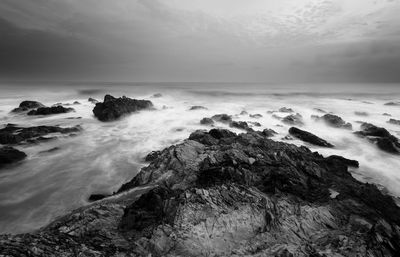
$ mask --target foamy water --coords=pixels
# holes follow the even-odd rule
[[[304,129],[322,137],[336,146],[333,150],[309,145],[297,140],[286,141],[299,145],[305,145],[324,155],[335,154],[360,161],[360,168],[353,171],[353,175],[358,179],[377,184],[396,197],[400,196],[400,156],[389,154],[381,151],[365,139],[359,138],[351,133],[359,129],[359,121],[369,122],[386,128],[395,136],[400,136],[400,127],[386,122],[391,118],[400,119],[400,106],[384,106],[385,102],[399,100],[400,90],[399,85],[380,86],[350,85],[307,86],[303,85],[284,86],[280,85],[176,84],[168,84],[135,84],[131,85],[87,84],[31,86],[27,85],[2,85],[0,99],[0,125],[15,123],[21,126],[46,125],[75,126],[80,124],[84,129],[77,137],[60,136],[57,140],[31,145],[15,147],[27,153],[27,159],[17,165],[0,170],[0,233],[12,233],[27,232],[45,225],[57,216],[86,204],[88,196],[92,193],[111,193],[119,188],[121,184],[131,179],[144,164],[143,158],[148,152],[181,142],[197,129],[211,129],[198,123],[202,118],[221,113],[233,114],[236,121],[258,121],[263,126],[255,129],[271,128],[280,133],[272,139],[280,140],[287,135],[289,127],[267,113],[285,106],[293,109],[304,117],[305,124]],[[132,98],[152,100],[157,110],[153,111],[144,111],[127,116],[118,121],[105,123],[97,121],[92,114],[93,105],[87,101],[88,96],[101,100],[107,92],[117,97],[124,95]],[[72,106],[77,112],[44,117],[9,114],[9,111],[18,106],[22,100],[37,100],[49,106],[58,102],[71,103],[78,100],[81,104]],[[353,124],[353,131],[332,128],[311,119],[310,115],[322,115],[313,108],[319,108],[341,116],[344,120]],[[264,116],[257,119],[238,114],[244,110],[251,114],[260,114]],[[188,111],[192,105],[200,105],[209,108],[205,110]],[[367,112],[368,116],[356,116],[355,111]],[[161,93],[163,97],[157,98],[151,97],[156,93]],[[276,113],[276,115],[283,117],[288,114]],[[71,117],[83,117],[80,119],[66,119]],[[392,117],[382,116],[388,112]],[[227,127],[222,124],[215,124],[221,127]],[[55,151],[45,152],[56,147]],[[231,129],[236,132],[243,131]]]

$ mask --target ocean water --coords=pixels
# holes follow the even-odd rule
[[[359,129],[360,121],[372,123],[386,128],[394,135],[400,137],[400,126],[387,123],[389,118],[400,119],[400,106],[386,106],[386,102],[400,100],[400,84],[373,85],[352,84],[346,85],[284,85],[256,84],[154,83],[25,83],[21,84],[9,83],[1,83],[0,88],[0,127],[13,123],[23,126],[46,125],[75,126],[80,124],[84,130],[75,137],[59,135],[59,139],[32,145],[16,146],[28,154],[27,159],[18,164],[0,170],[0,233],[17,233],[28,232],[46,225],[55,218],[73,209],[88,204],[87,199],[91,193],[111,193],[117,190],[121,184],[131,179],[146,164],[142,159],[147,153],[181,142],[197,129],[211,129],[198,123],[204,117],[210,117],[215,114],[225,113],[234,116],[234,120],[259,122],[262,126],[253,128],[259,130],[270,127],[279,133],[272,139],[283,141],[290,126],[284,124],[267,112],[277,110],[282,107],[291,108],[303,116],[305,123],[304,129],[322,137],[337,147],[329,149],[309,145],[297,140],[285,141],[298,145],[306,145],[312,150],[327,156],[333,154],[360,161],[360,168],[352,170],[353,176],[362,181],[374,183],[387,193],[400,198],[400,157],[380,151],[377,147],[366,140],[352,134]],[[94,105],[86,100],[91,97],[102,101],[105,94],[111,94],[117,97],[124,95],[132,98],[152,100],[157,110],[141,112],[129,115],[117,121],[104,123],[95,119],[92,113]],[[31,116],[9,113],[24,100],[37,100],[49,106],[59,102],[68,103],[78,101],[82,104],[72,106],[76,111],[71,113],[48,116]],[[310,115],[323,115],[313,108],[318,108],[341,116],[344,120],[353,124],[353,131],[333,128],[312,119]],[[244,115],[238,115],[244,110],[251,114],[260,114],[264,117],[257,119]],[[207,110],[188,111],[190,107],[196,105],[205,106]],[[368,116],[358,116],[354,112],[367,112]],[[151,97],[158,92],[163,96],[158,98]],[[283,117],[288,114],[277,112],[276,115]],[[392,117],[382,116],[388,112]],[[72,117],[81,117],[81,119],[67,119]],[[215,124],[220,127],[228,127],[222,124]],[[244,131],[229,128],[239,133]],[[46,152],[54,147],[58,150]]]

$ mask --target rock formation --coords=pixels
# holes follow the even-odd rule
[[[301,115],[298,112],[296,115],[292,114],[287,116],[282,119],[282,122],[288,125],[295,125],[300,126],[304,125],[303,119]]]
[[[289,130],[289,134],[305,142],[319,146],[326,147],[332,147],[334,146],[325,140],[309,132],[299,129],[295,127],[291,127]]]
[[[13,109],[12,112],[21,112],[42,107],[46,107],[41,103],[36,101],[31,101],[27,100],[22,102],[21,102],[18,108]]]
[[[340,117],[336,115],[330,114],[326,114],[321,117],[317,118],[316,116],[316,120],[322,120],[328,125],[332,127],[339,128],[352,129],[352,127],[351,123],[347,123]]]
[[[10,164],[23,160],[25,157],[26,159],[26,154],[12,147],[8,146],[2,146],[4,147],[0,147],[0,168],[1,168],[9,164]],[[1,255],[1,251],[0,252],[0,257]],[[0,248],[1,249],[1,245]]]
[[[184,142],[164,149],[130,181],[122,186],[115,195],[81,208],[60,218],[41,230],[28,234],[0,236],[0,253],[6,256],[280,256],[398,256],[400,249],[400,210],[390,196],[383,195],[374,185],[362,183],[354,179],[348,171],[348,166],[354,166],[357,162],[336,156],[326,158],[306,148],[267,139],[261,132],[250,132],[238,135],[226,130],[213,129],[208,132],[196,131]]]
[[[74,109],[72,108],[68,108],[64,107],[61,105],[56,105],[58,106],[46,107],[41,107],[35,110],[32,110],[27,113],[29,115],[46,115],[59,114],[66,113],[74,111]]]
[[[370,141],[374,143],[382,150],[391,153],[400,153],[400,143],[398,139],[387,131],[385,128],[375,126],[375,125],[368,123],[363,123],[360,128],[363,130],[355,132],[355,134],[361,136],[361,137],[365,137]]]

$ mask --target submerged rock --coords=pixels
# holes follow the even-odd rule
[[[368,123],[364,123],[359,127],[363,130],[355,132],[356,135],[358,135],[362,137],[366,137],[370,141],[377,144],[378,148],[379,148],[384,151],[391,153],[400,153],[400,144],[398,138],[390,134],[391,133],[384,128],[375,126],[375,125]]]
[[[388,102],[383,105],[390,106],[400,106],[400,102]]]
[[[204,118],[200,120],[200,124],[205,125],[210,125],[214,124],[214,123],[213,119],[209,118],[205,118],[207,117]]]
[[[162,97],[162,94],[160,93],[155,93],[155,95],[154,93],[152,97],[154,98],[158,98]]]
[[[264,117],[260,114],[250,114],[249,117],[259,119],[257,118],[261,118]]]
[[[188,110],[207,110],[207,108],[203,106],[193,106]]]
[[[400,125],[400,120],[394,119],[390,119],[390,120],[386,122],[392,124],[396,125]]]
[[[6,146],[2,146],[4,147],[0,147],[0,168],[1,168],[7,165],[18,162],[26,158],[27,155],[25,153],[18,150],[12,147]],[[1,247],[0,245],[0,249],[1,251]],[[0,242],[1,244],[1,240]]]
[[[223,123],[228,123],[232,122],[232,117],[231,115],[223,114],[218,114],[211,117],[211,119],[213,119],[215,121]]]
[[[384,116],[391,116],[393,115],[386,113],[381,114]]]
[[[283,107],[279,109],[279,112],[288,113],[293,113],[294,112],[293,109],[285,107]]]
[[[315,111],[322,113],[326,113],[328,112],[324,110],[319,108],[314,108]]]
[[[304,123],[302,117],[302,116],[298,113],[294,115],[292,114],[287,116],[282,119],[282,122],[289,125],[295,125],[300,126],[304,125]]]
[[[93,98],[88,98],[88,102],[90,102],[94,104],[98,103],[99,101]]]
[[[396,256],[400,250],[400,210],[390,196],[383,195],[374,185],[362,183],[354,179],[348,171],[348,166],[354,162],[341,157],[324,157],[306,148],[271,140],[256,131],[237,135],[229,131],[213,129],[209,131],[196,131],[185,142],[165,148],[148,166],[143,168],[131,181],[123,185],[114,197],[81,208],[57,220],[37,232],[19,235],[0,235],[0,251],[3,255],[22,256],[223,256]]]
[[[119,98],[116,98],[110,95],[105,95],[103,103],[97,103],[93,110],[95,117],[101,121],[112,121],[117,119],[124,115],[146,109],[149,109],[153,107],[152,101],[146,100],[138,100],[129,98],[124,96]]]
[[[0,144],[17,144],[27,142],[33,143],[39,141],[45,141],[53,138],[42,137],[49,134],[56,133],[67,134],[80,131],[81,127],[80,126],[70,127],[64,128],[56,126],[47,126],[25,127],[19,127],[14,124],[9,124],[0,130]]]
[[[337,128],[353,129],[351,123],[347,123],[340,117],[336,115],[330,114],[326,114],[321,117],[315,119],[324,121],[327,125]]]
[[[370,115],[366,112],[363,112],[358,111],[354,112],[355,115],[362,116],[368,116]]]
[[[42,107],[44,107],[46,106],[41,103],[36,101],[28,101],[28,100],[20,103],[19,107],[12,110],[12,112],[21,112]]]
[[[295,127],[291,127],[289,130],[290,135],[291,135],[305,142],[319,146],[326,147],[333,147],[333,145],[326,141],[327,140],[322,139],[315,135],[309,132],[302,130],[299,129]]]
[[[29,115],[46,115],[59,114],[66,113],[74,111],[74,109],[72,108],[67,108],[60,105],[56,105],[58,106],[46,107],[41,107],[35,110],[32,110],[27,113]]]

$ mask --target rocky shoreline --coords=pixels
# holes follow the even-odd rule
[[[0,253],[5,256],[309,256],[400,256],[400,209],[390,196],[383,195],[375,185],[361,183],[351,176],[347,167],[358,167],[358,162],[338,156],[324,157],[316,152],[311,152],[308,148],[271,140],[262,132],[248,131],[239,135],[225,129],[212,129],[208,131],[196,131],[184,142],[151,154],[149,165],[113,195],[65,215],[44,228],[33,233],[0,236]]]

